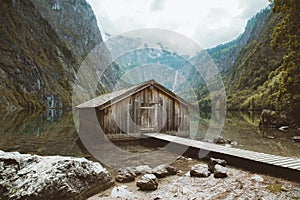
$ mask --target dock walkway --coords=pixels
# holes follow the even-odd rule
[[[195,154],[200,150],[207,153],[207,157],[215,157],[225,159],[229,165],[238,167],[257,172],[265,173],[273,175],[284,178],[290,179],[295,181],[300,182],[300,159],[273,155],[229,147],[225,147],[220,145],[198,141],[196,140],[174,136],[158,133],[147,133],[142,135],[150,138],[159,140],[165,142],[171,142],[179,145],[183,145],[189,147],[189,151]]]

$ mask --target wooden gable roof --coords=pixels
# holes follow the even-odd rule
[[[189,107],[192,107],[192,105],[163,86],[159,84],[154,80],[151,80],[135,85],[117,91],[113,91],[113,92],[101,95],[95,98],[85,102],[75,107],[80,109],[83,108],[93,108],[108,104],[111,105],[116,103],[140,91],[150,86],[154,86],[167,95],[177,100],[181,103]]]

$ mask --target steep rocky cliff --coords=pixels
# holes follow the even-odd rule
[[[0,6],[0,104],[0,110],[8,109],[12,110],[20,108],[35,109],[44,107],[53,108],[71,106],[72,84],[75,78],[76,71],[87,54],[98,44],[102,41],[101,35],[96,23],[96,19],[90,6],[85,0],[20,0],[16,1],[8,0],[3,0]]]
[[[103,41],[99,30],[97,24],[96,19],[92,10],[89,4],[84,0],[32,0],[32,2],[41,15],[51,26],[57,34],[60,40],[65,43],[67,48],[81,61],[96,45]]]

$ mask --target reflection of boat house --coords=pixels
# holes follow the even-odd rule
[[[134,134],[150,132],[157,132],[185,136],[189,136],[189,125],[190,127],[189,112],[190,104],[164,87],[153,80],[151,80],[130,87],[99,96],[78,106],[80,121],[80,131],[92,131],[91,129],[92,123],[99,123],[104,133],[108,135],[115,134]],[[95,116],[96,120],[91,116]]]

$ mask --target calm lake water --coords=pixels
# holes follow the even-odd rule
[[[72,112],[65,112],[52,110],[43,113],[33,112],[26,112],[4,113],[0,114],[0,149],[6,151],[18,151],[22,153],[30,153],[42,155],[56,155],[79,156],[87,156],[76,141],[78,137],[75,128],[73,120]],[[221,136],[225,138],[238,142],[233,148],[239,148],[283,156],[296,157],[300,158],[300,143],[294,143],[290,140],[295,135],[300,135],[300,131],[289,131],[283,132],[275,130],[271,130],[266,132],[262,132],[258,129],[259,117],[259,113],[227,112],[225,124]],[[208,127],[210,116],[205,113],[201,117],[193,121],[193,124],[199,126],[199,131],[196,135],[196,139],[200,140],[204,138]],[[120,148],[130,151],[143,151],[143,145],[135,143],[136,147],[131,143],[121,143]],[[146,145],[145,149],[152,149]]]

